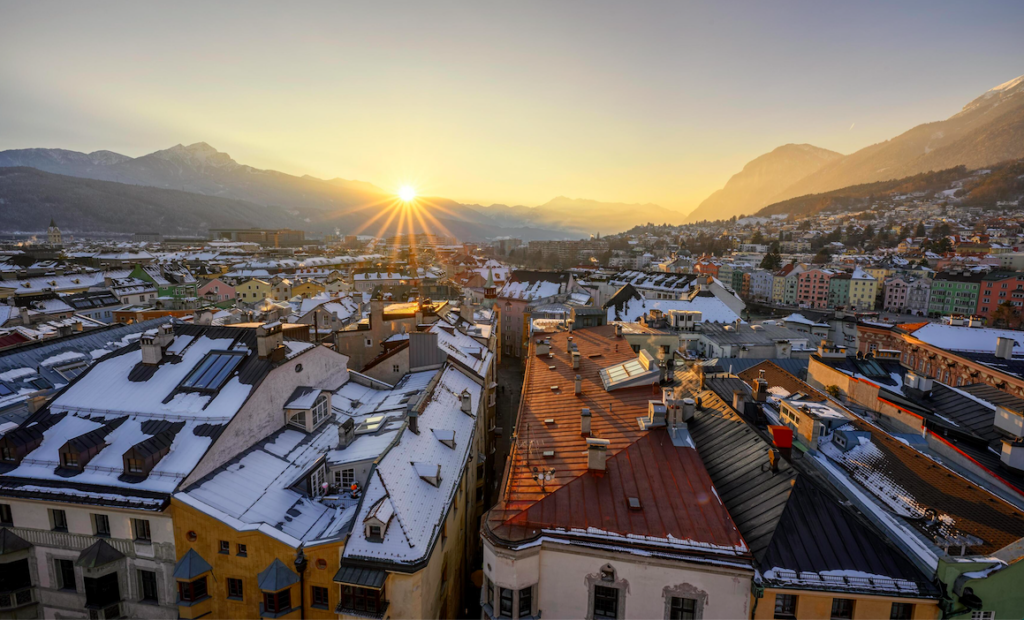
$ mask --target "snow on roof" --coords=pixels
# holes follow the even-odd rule
[[[542,299],[555,296],[564,292],[562,283],[543,280],[535,280],[533,281],[507,281],[502,288],[499,297],[530,301]]]
[[[357,424],[374,415],[404,412],[408,403],[414,401],[426,388],[433,377],[438,373],[437,369],[406,374],[393,388],[374,388],[350,380],[336,390],[332,399],[332,408],[342,421],[346,418],[352,418]]]
[[[460,396],[465,390],[470,393],[474,412],[481,396],[481,386],[455,367],[448,364],[443,371],[427,405],[419,416],[420,434],[415,434],[406,429],[397,442],[381,459],[367,485],[365,498],[357,519],[361,523],[381,499],[387,497],[394,508],[394,518],[384,532],[382,542],[368,541],[362,528],[354,528],[343,552],[346,558],[363,558],[401,563],[416,563],[428,554],[444,520],[461,478],[461,473],[468,457],[477,420],[460,409]],[[440,478],[437,487],[421,477],[412,460],[440,468]],[[452,429],[456,435],[454,450],[438,440],[428,428]]]
[[[50,407],[52,411],[100,411],[110,413],[140,414],[175,419],[186,417],[203,417],[209,421],[224,422],[231,419],[247,398],[253,386],[241,384],[237,376],[231,377],[218,392],[211,394],[192,392],[178,392],[169,401],[164,402],[210,351],[230,350],[234,339],[214,339],[202,336],[176,336],[170,350],[182,356],[180,363],[164,363],[156,367],[150,378],[143,381],[130,381],[128,375],[143,359],[140,348],[93,365],[87,375],[51,402]],[[239,350],[249,353],[249,349],[243,346]]]
[[[664,312],[673,310],[701,312],[702,322],[732,323],[740,318],[731,308],[718,298],[713,296],[706,297],[698,296],[690,300],[657,300],[630,298],[622,306],[622,310],[617,313],[615,305],[610,305],[607,309],[609,322],[620,321],[635,322],[646,313],[655,309]]]
[[[939,323],[930,323],[912,332],[912,336],[926,343],[951,351],[967,351],[995,353],[997,337],[1005,337],[1015,341],[1013,352],[1016,355],[1024,355],[1024,332],[1014,330],[947,325]]]
[[[295,389],[289,399],[284,406],[284,409],[311,409],[323,390],[311,387],[301,386]]]
[[[826,323],[817,323],[807,318],[799,313],[794,313],[782,319],[785,322],[792,322],[810,326],[827,327],[831,327]]]
[[[493,358],[493,353],[473,338],[462,332],[458,329],[442,322],[438,322],[431,326],[428,331],[438,335],[438,347],[447,355],[455,358],[481,377],[485,376]]]

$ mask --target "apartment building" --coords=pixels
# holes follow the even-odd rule
[[[930,316],[941,316],[957,314],[969,316],[975,313],[978,306],[979,294],[984,273],[980,272],[939,272],[932,281],[928,307]]]
[[[829,282],[835,273],[829,270],[816,268],[807,270],[799,273],[796,278],[797,282],[797,289],[795,303],[808,308],[827,308],[829,301]]]
[[[976,314],[991,320],[998,307],[1004,303],[1009,302],[1014,308],[1015,312],[1019,314],[1024,303],[1024,273],[1000,271],[995,271],[984,275],[979,289],[979,299]]]

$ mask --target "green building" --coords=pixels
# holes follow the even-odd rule
[[[932,282],[928,310],[930,315],[939,316],[956,314],[967,315],[972,315],[976,312],[983,273],[955,273],[943,272],[937,274]]]
[[[845,307],[849,305],[851,280],[851,274],[847,273],[841,273],[833,276],[829,281],[828,302],[828,307],[835,308],[841,306]]]

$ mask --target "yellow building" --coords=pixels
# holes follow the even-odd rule
[[[261,301],[271,295],[272,287],[270,283],[260,279],[254,278],[241,283],[235,287],[236,299],[243,302],[250,303]]]
[[[940,609],[935,599],[896,598],[891,596],[864,594],[842,594],[841,598],[830,592],[794,589],[781,590],[765,588],[763,598],[752,600],[753,618],[757,620],[780,619],[805,620],[815,620],[831,618],[848,618],[852,620],[874,620],[896,618],[907,620],[932,620],[940,617]]]
[[[305,298],[309,298],[317,295],[325,291],[325,286],[314,280],[306,280],[292,284],[291,295],[293,297],[297,296]]]
[[[850,282],[849,304],[855,307],[859,310],[874,310],[877,296],[879,290],[878,287],[879,280],[862,269],[858,268],[853,271]]]

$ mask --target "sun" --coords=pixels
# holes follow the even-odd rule
[[[414,187],[406,185],[407,186],[402,186],[399,190],[398,195],[401,200],[405,202],[410,202],[416,198],[416,191]]]

